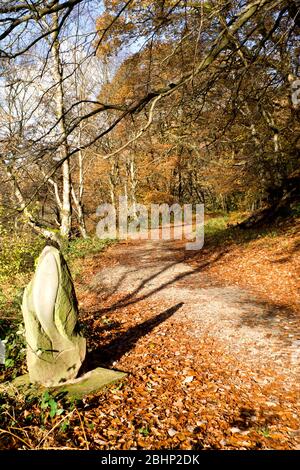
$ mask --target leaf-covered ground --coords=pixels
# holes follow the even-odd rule
[[[294,300],[288,298],[276,303],[267,295],[268,287],[267,282],[271,264],[249,244],[243,247],[236,245],[235,260],[229,255],[226,263],[217,250],[208,248],[196,256],[187,256],[182,243],[132,242],[112,246],[103,254],[86,259],[81,275],[76,284],[89,352],[88,367],[103,366],[125,371],[129,374],[123,381],[87,398],[52,419],[44,414],[42,427],[40,423],[43,412],[38,403],[22,403],[15,417],[15,424],[7,428],[10,432],[1,435],[3,448],[21,448],[147,449],[300,449],[299,416],[299,318],[296,313]],[[248,291],[243,278],[251,275],[252,286],[259,285],[257,290]],[[251,250],[257,262],[245,261]],[[266,245],[261,242],[261,250],[272,250]],[[260,289],[265,289],[266,295],[260,295]],[[290,289],[297,293],[292,281]]]
[[[300,325],[297,317],[283,317],[284,313],[276,308],[272,315],[264,302],[252,297],[245,291],[221,286],[212,276],[203,275],[203,261],[191,270],[184,261],[186,254],[180,245],[145,242],[117,246],[107,252],[100,268],[91,263],[85,278],[87,289],[81,290],[81,300],[89,330],[90,345],[94,366],[100,363],[129,373],[121,388],[115,388],[90,400],[92,409],[84,415],[96,425],[90,436],[90,445],[102,448],[195,448],[282,449],[297,448],[299,441],[299,392],[297,378],[299,363],[295,346]],[[248,325],[252,314],[255,324]]]

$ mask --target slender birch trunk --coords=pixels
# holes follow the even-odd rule
[[[78,196],[72,184],[71,188],[71,192],[72,196],[76,209],[78,222],[80,231],[83,238],[86,239],[88,238],[85,221],[83,205],[84,184],[83,161],[83,156],[81,151],[79,151],[78,154],[79,176],[79,181]]]
[[[71,195],[71,185],[70,164],[68,155],[69,153],[68,137],[65,116],[65,101],[63,85],[63,75],[60,54],[60,45],[55,31],[53,34],[53,55],[54,61],[53,74],[57,85],[56,102],[56,117],[59,122],[58,126],[63,139],[63,143],[61,147],[61,157],[64,161],[62,165],[62,197],[60,211],[61,225],[60,229],[61,235],[65,238],[69,238],[71,231],[72,214]],[[58,31],[58,13],[53,13],[53,22]]]
[[[136,197],[136,188],[137,184],[136,175],[136,168],[135,163],[134,156],[131,156],[129,164],[130,187],[130,189],[131,200],[133,211],[134,217],[137,217],[136,204],[137,204]]]

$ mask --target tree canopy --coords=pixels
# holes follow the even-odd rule
[[[110,192],[111,201],[124,191],[130,193],[131,201],[142,200],[205,202],[209,208],[230,210],[237,207],[252,210],[295,196],[299,164],[299,106],[296,98],[299,70],[299,48],[300,6],[298,0],[205,1],[169,0],[154,1],[39,0],[30,2],[2,1],[0,6],[1,108],[1,179],[6,190],[1,201],[13,218],[22,213],[38,231],[59,227],[63,236],[69,236],[74,224],[86,235],[83,204],[87,213],[93,213],[97,204],[92,195],[96,190],[98,203]]]

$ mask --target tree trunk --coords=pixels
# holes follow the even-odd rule
[[[77,196],[73,186],[72,187],[71,192],[74,203],[76,208],[78,223],[80,232],[83,238],[86,239],[88,238],[85,222],[84,212],[81,198]]]
[[[63,75],[60,57],[60,45],[55,31],[53,34],[53,51],[54,63],[53,74],[57,84],[56,103],[56,117],[59,122],[58,126],[61,134],[64,140],[61,149],[61,158],[64,160],[62,166],[62,199],[60,211],[61,219],[61,225],[60,229],[61,235],[65,238],[69,238],[71,231],[71,185],[70,164],[68,155],[69,151],[67,128],[65,118],[64,92],[63,85]],[[53,22],[56,29],[58,30],[58,14],[57,12],[53,14]]]
[[[61,245],[61,240],[59,236],[54,232],[45,227],[38,221],[35,218],[30,211],[27,206],[20,187],[18,183],[17,179],[12,168],[1,158],[1,160],[5,169],[6,175],[13,185],[15,198],[19,206],[18,210],[23,213],[26,219],[27,224],[37,233],[41,235],[47,239],[50,239]]]
[[[132,206],[133,216],[135,218],[137,217],[136,206],[137,202],[136,201],[136,188],[137,184],[136,177],[136,169],[135,165],[134,156],[131,156],[129,161],[127,162],[128,168],[128,172],[130,184],[130,197]]]

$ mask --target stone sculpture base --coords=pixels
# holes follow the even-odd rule
[[[127,374],[123,372],[102,368],[99,367],[74,380],[67,382],[62,385],[49,388],[40,385],[30,384],[29,376],[28,374],[18,377],[11,382],[12,388],[16,388],[22,391],[25,395],[38,396],[43,394],[48,389],[52,391],[56,395],[62,393],[64,393],[71,398],[80,399],[87,395],[93,394],[106,386],[112,384],[125,377]]]

